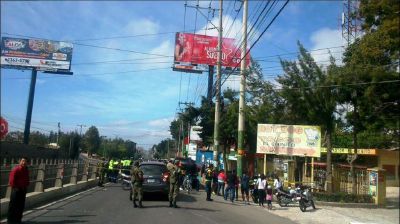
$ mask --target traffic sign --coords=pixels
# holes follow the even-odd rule
[[[1,138],[5,137],[5,136],[8,132],[8,122],[4,119],[1,116],[0,121],[0,136]]]

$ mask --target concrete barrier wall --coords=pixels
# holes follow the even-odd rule
[[[39,205],[53,201],[62,198],[66,197],[69,195],[97,186],[97,179],[90,179],[87,181],[80,181],[76,184],[68,184],[61,187],[55,187],[47,189],[43,192],[32,192],[27,194],[26,199],[25,205],[25,209],[29,209]],[[9,203],[9,198],[0,199],[1,213],[1,217],[5,217],[8,211]]]

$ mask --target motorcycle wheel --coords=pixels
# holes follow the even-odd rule
[[[311,204],[314,210],[315,209],[316,209],[315,205],[313,200],[312,199]]]
[[[279,197],[278,199],[278,205],[279,203],[280,207],[284,207],[288,205],[284,203],[283,203],[281,199]]]
[[[304,202],[302,201],[300,201],[299,204],[300,210],[303,212],[307,211],[306,210],[306,206]]]

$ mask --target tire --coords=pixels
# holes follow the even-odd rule
[[[315,205],[313,200],[311,200],[311,204],[314,210],[315,209],[316,209]]]
[[[300,210],[303,212],[307,211],[306,210],[306,206],[305,203],[301,200],[299,203]]]
[[[284,203],[283,203],[281,198],[279,196],[278,198],[278,205],[279,203],[280,207],[284,207],[288,205]]]

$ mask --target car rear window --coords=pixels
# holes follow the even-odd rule
[[[144,175],[160,175],[166,172],[167,170],[166,166],[162,165],[150,164],[144,164],[140,166],[140,169],[143,171]]]

